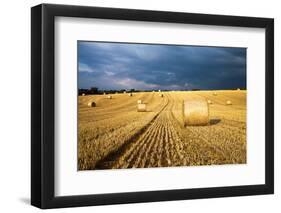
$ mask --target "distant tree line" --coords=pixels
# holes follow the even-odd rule
[[[105,93],[109,94],[116,93],[120,93],[129,92],[127,93],[134,92],[142,92],[141,90],[137,90],[133,89],[127,90],[123,89],[119,90],[100,90],[96,87],[92,87],[89,89],[84,89],[82,88],[78,89],[78,94],[81,95],[83,94],[88,95],[94,95],[92,94],[98,95],[100,94],[101,95]]]
[[[124,93],[125,92],[130,93],[135,92],[133,93],[140,92],[146,92],[159,91],[157,90],[139,90],[133,89],[125,90],[127,89],[115,90],[100,90],[96,87],[92,87],[89,89],[81,89],[83,88],[78,89],[78,94],[81,95],[83,94],[88,95],[101,95],[105,93],[108,94],[120,93]],[[235,90],[239,89],[242,90],[246,90],[245,86],[240,88],[236,88],[222,89],[225,90]],[[178,91],[199,91],[202,89],[195,88],[194,89],[186,90],[175,90]],[[172,91],[170,90],[160,90],[163,92],[168,91]],[[216,89],[214,90],[218,90],[220,89]],[[202,90],[204,90],[203,88]],[[210,90],[212,90],[211,88]]]

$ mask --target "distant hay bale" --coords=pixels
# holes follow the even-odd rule
[[[131,93],[129,93],[129,96],[133,96],[133,94]]]
[[[184,125],[187,126],[204,126],[209,124],[209,107],[207,102],[205,98],[199,97],[190,97],[185,100],[183,105]]]
[[[142,104],[143,103],[142,100],[138,100],[137,103],[138,104]]]
[[[105,91],[103,94],[104,95],[106,95]]]
[[[91,107],[96,107],[96,103],[93,101],[89,102],[88,101],[88,106]]]
[[[85,96],[85,93],[82,93],[82,96]]]
[[[237,88],[237,91],[240,91],[240,88]]]
[[[161,90],[158,90],[158,92],[161,92]]]
[[[226,105],[232,105],[232,103],[229,99],[227,102],[226,100]]]
[[[159,94],[160,97],[163,97],[163,94]]]
[[[126,91],[122,92],[125,94],[126,94]]]
[[[146,104],[142,103],[139,104],[139,102],[137,106],[137,111],[140,112],[146,112]]]
[[[151,92],[156,92],[154,90]]]
[[[217,96],[217,92],[214,92],[213,95],[216,96]]]
[[[210,104],[214,103],[210,100],[207,101],[209,105]]]
[[[112,96],[110,95],[107,96],[108,99],[112,99]]]

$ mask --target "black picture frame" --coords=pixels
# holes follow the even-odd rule
[[[50,208],[69,207],[114,204],[148,202],[176,200],[206,198],[268,194],[274,193],[274,20],[270,18],[245,17],[172,12],[122,9],[95,7],[42,4],[31,8],[31,204],[42,209]],[[265,184],[257,185],[235,186],[216,187],[212,188],[184,189],[156,191],[85,195],[61,196],[57,198],[54,194],[55,184],[54,179],[55,175],[54,166],[54,154],[55,110],[54,106],[55,102],[54,97],[55,93],[54,84],[54,21],[57,16],[70,17],[94,18],[153,22],[230,26],[258,28],[264,28],[266,33],[265,64],[266,105],[265,152]]]

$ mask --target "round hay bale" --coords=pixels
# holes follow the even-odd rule
[[[85,93],[82,93],[82,96],[85,96]]]
[[[237,91],[240,91],[240,88],[237,88]]]
[[[146,112],[146,104],[142,103],[141,103],[137,105],[137,111],[140,112]]]
[[[91,107],[96,107],[96,103],[93,101],[89,102],[88,101],[88,106]]]
[[[112,99],[112,96],[110,95],[107,96],[108,99]]]
[[[137,103],[138,104],[142,104],[143,103],[142,100],[138,100]]]
[[[204,126],[209,124],[209,106],[205,98],[199,97],[190,97],[185,100],[183,105],[184,125],[187,126]]]
[[[217,92],[214,92],[213,95],[216,96],[217,96]]]
[[[207,104],[212,104],[214,103],[210,100],[206,101],[209,103]]]
[[[134,95],[131,93],[129,93],[130,98],[132,96]]]
[[[159,94],[160,97],[163,97],[163,94]]]
[[[126,94],[126,91],[122,92],[125,94]]]
[[[229,99],[227,102],[226,100],[226,105],[232,105],[232,103]]]
[[[103,94],[104,95],[106,95],[105,91]]]

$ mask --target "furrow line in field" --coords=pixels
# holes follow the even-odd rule
[[[171,121],[170,120],[170,124],[168,130],[170,135],[170,139],[172,147],[173,152],[172,153],[172,157],[174,160],[173,166],[174,165],[182,165],[181,162],[183,158],[183,156],[181,152],[182,148],[182,141],[175,130],[173,125]],[[169,118],[170,119],[171,119],[170,115]]]
[[[157,140],[155,142],[155,139],[159,133],[159,130],[161,133],[161,128],[162,122],[158,122],[161,120],[162,114],[161,114],[148,129],[144,134],[144,135],[148,137],[142,137],[137,141],[131,145],[130,149],[134,151],[130,154],[130,159],[126,160],[129,165],[129,167],[136,167],[140,168],[147,167],[148,161],[151,157],[150,155],[151,151],[156,144]],[[124,155],[128,154],[127,153],[126,151]]]
[[[155,145],[157,140],[155,140],[162,131],[162,125],[159,125],[157,129],[154,130],[155,134],[147,141],[146,142],[148,145],[146,149],[143,149],[144,154],[143,157],[139,156],[137,157],[140,158],[141,158],[141,164],[136,167],[141,168],[147,168],[150,163],[152,163],[150,154],[153,149]]]
[[[166,167],[170,165],[171,165],[171,161],[170,148],[169,148],[170,146],[168,136],[167,131],[164,132],[164,138],[163,136],[164,142],[164,156],[165,156],[163,160],[162,158],[163,165],[161,165]]]
[[[156,129],[157,133],[156,137],[155,137],[152,139],[154,140],[149,143],[154,143],[154,145],[153,149],[147,151],[149,151],[150,151],[150,158],[153,158],[153,160],[147,159],[147,162],[146,167],[151,167],[151,166],[160,164],[160,166],[162,166],[161,163],[155,161],[154,157],[158,151],[160,150],[156,148],[162,143],[163,144],[164,133],[163,122],[163,118],[162,118],[164,111],[159,118],[157,122],[158,122],[158,128]],[[158,160],[159,162],[159,159]]]
[[[158,122],[159,118],[159,116],[154,122],[148,129],[146,132],[144,132],[145,137],[142,137],[134,143],[132,143],[132,147],[136,147],[132,149],[134,151],[131,153],[131,157],[129,160],[131,168],[132,167],[138,167],[138,166],[143,158],[144,151],[148,150],[145,148],[150,146],[150,140],[151,142],[153,138],[155,138],[158,133],[160,127],[160,123]],[[125,153],[126,155],[126,152]]]
[[[157,130],[159,125],[159,121],[158,123],[156,118],[155,121],[155,122],[151,124],[151,125],[140,137],[135,143],[131,143],[128,147],[128,148],[124,153],[117,161],[119,162],[119,166],[123,162],[128,164],[128,167],[136,167],[136,165],[140,162],[134,162],[141,160],[141,158],[137,159],[141,154],[139,154],[147,145],[147,141],[149,141],[153,135],[157,132],[154,130]],[[124,166],[121,167],[124,168]],[[121,163],[120,161],[121,159]]]
[[[132,154],[133,158],[131,159],[129,163],[130,163],[130,167],[140,167],[138,166],[142,164],[143,157],[145,154],[145,152],[149,146],[150,146],[149,141],[156,136],[157,132],[156,130],[158,129],[158,125],[157,123],[153,123],[155,124],[151,125],[149,129],[151,131],[147,131],[146,136],[145,138],[141,138],[141,139],[136,141],[135,144],[138,144],[138,148],[137,150],[133,150]]]
[[[137,157],[136,153],[139,153],[139,150],[146,145],[145,143],[148,138],[151,137],[151,132],[154,130],[151,127],[141,135],[139,139],[140,142],[138,143],[133,143],[128,146],[127,150],[125,150],[123,154],[117,159],[117,163],[111,168],[123,168],[132,167],[134,166],[132,162],[135,162]]]
[[[158,140],[158,138],[156,138],[157,142],[157,146],[155,151],[156,165],[157,167],[161,167],[162,165],[163,149],[163,140]]]
[[[129,145],[136,142],[139,138],[155,121],[158,117],[163,111],[167,106],[169,104],[169,100],[167,100],[167,102],[163,107],[153,118],[149,123],[144,126],[129,139],[125,141],[124,142],[119,148],[120,149],[111,152],[104,158],[98,161],[98,162],[96,165],[96,169],[103,169],[108,168],[108,164],[110,169],[112,165],[113,164],[108,162],[113,162],[117,161],[118,158],[123,155],[128,148]]]
[[[161,167],[163,166],[161,160],[162,162],[163,151],[163,147],[165,139],[166,127],[165,129],[166,122],[165,124],[166,120],[165,118],[166,110],[161,116],[161,117],[158,122],[160,123],[161,127],[160,132],[158,135],[158,137],[154,138],[155,142],[153,143],[155,143],[150,155],[151,160],[149,162],[146,166],[147,167]]]

